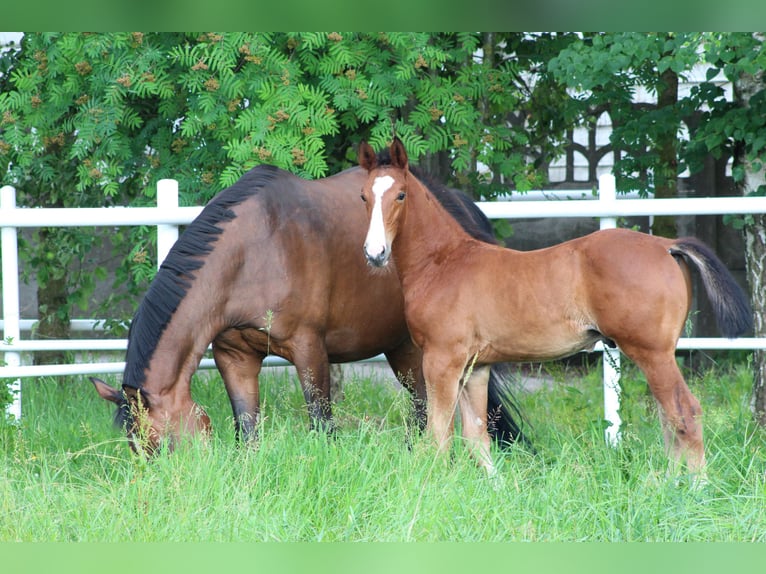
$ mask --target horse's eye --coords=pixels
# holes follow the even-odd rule
[[[399,201],[403,201],[405,199],[406,195],[406,193],[401,191],[397,197],[398,202]]]
[[[366,203],[367,201],[366,196],[365,198],[364,194],[361,194],[360,197],[362,201]]]

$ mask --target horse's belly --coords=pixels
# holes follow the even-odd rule
[[[538,334],[520,334],[515,337],[491,342],[485,351],[481,353],[480,358],[487,362],[503,362],[546,361],[564,358],[584,350],[590,350],[602,338],[599,333],[591,330],[587,330],[565,336],[551,334],[547,336]]]
[[[372,323],[368,323],[362,328],[337,328],[327,332],[325,342],[328,356],[331,362],[348,362],[366,359],[391,350],[400,345],[408,335],[403,320],[401,325],[379,325]]]

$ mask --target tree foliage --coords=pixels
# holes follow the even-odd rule
[[[594,122],[603,111],[608,112],[612,123],[611,144],[615,158],[615,174],[618,179],[618,188],[623,191],[635,190],[642,194],[652,193],[656,197],[672,197],[676,195],[677,179],[683,167],[679,162],[679,150],[684,118],[678,92],[679,80],[689,73],[699,61],[697,36],[685,33],[621,33],[586,34],[551,60],[551,72],[575,91],[575,99],[580,102],[584,121]],[[653,226],[654,234],[675,236],[675,223],[672,217],[656,217]],[[644,89],[649,97],[642,99],[636,96]]]
[[[742,33],[707,33],[700,36],[704,60],[710,66],[707,73],[707,81],[691,92],[690,104],[701,112],[702,122],[688,149],[688,156],[696,168],[706,155],[741,157],[744,161],[737,161],[731,171],[735,182],[741,183],[745,179],[746,161],[750,163],[749,168],[753,173],[762,172],[764,167],[763,159],[766,152],[766,93],[763,74],[766,69],[766,51],[758,34]],[[723,89],[711,80],[720,73],[733,84],[734,100],[727,99]],[[740,80],[743,76],[752,78],[752,93],[742,94]],[[765,195],[766,189],[758,185],[747,193]]]
[[[73,207],[154,203],[155,183],[162,178],[178,179],[182,204],[202,204],[258,163],[271,163],[308,178],[325,176],[355,164],[355,146],[364,138],[380,149],[396,132],[416,161],[437,158],[443,172],[477,195],[492,196],[509,184],[525,190],[542,182],[525,158],[534,146],[550,148],[545,139],[530,137],[526,121],[513,120],[528,98],[519,61],[507,55],[523,44],[521,34],[324,33],[33,33],[25,34],[19,50],[3,56],[3,89],[0,95],[0,163],[5,173],[3,180],[19,189],[21,206]],[[96,239],[91,230],[44,229],[25,248],[26,270],[37,278],[40,309],[39,336],[62,337],[75,305],[96,315],[91,299],[95,283],[106,271],[80,272]],[[106,230],[118,252],[129,253],[114,282],[138,296],[152,276],[152,235],[145,227],[128,231]],[[540,61],[526,43],[528,68]],[[486,165],[490,176],[477,175],[477,166]],[[103,302],[102,309],[114,309],[112,299]]]
[[[700,129],[695,151],[700,155],[706,152],[719,156],[725,153],[734,156],[732,175],[742,195],[766,195],[766,173],[764,169],[764,153],[766,149],[766,56],[764,49],[766,34],[757,32],[734,34],[705,34],[705,59],[712,67],[708,78],[721,71],[733,86],[733,102],[728,102],[719,89],[712,86],[700,89],[696,96],[706,104],[705,121]],[[748,281],[751,288],[754,319],[754,336],[766,337],[766,233],[766,214],[757,214],[731,220],[734,224],[744,229]],[[753,392],[751,398],[751,408],[756,421],[766,426],[766,353],[757,350],[753,354]]]

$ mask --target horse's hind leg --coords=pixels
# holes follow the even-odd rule
[[[659,406],[660,420],[662,424],[666,449],[672,464],[677,465],[685,463],[690,473],[700,473],[704,471],[705,459],[701,418],[702,412],[700,404],[689,389],[677,365],[673,351],[655,353],[634,351],[622,349],[644,373],[651,391]]]
[[[214,359],[224,382],[231,403],[235,424],[237,438],[241,440],[256,440],[260,409],[259,398],[259,376],[265,355],[246,344],[237,331],[220,334],[213,343],[213,351]]]
[[[494,474],[494,464],[491,457],[490,448],[490,439],[487,429],[487,401],[490,366],[479,366],[471,369],[465,376],[460,397],[460,406],[462,429],[463,436],[466,441],[472,455],[480,466],[484,467],[490,474]]]
[[[396,348],[385,353],[389,363],[400,384],[407,389],[412,397],[417,425],[420,431],[425,430],[427,415],[426,411],[427,405],[427,398],[422,366],[422,353],[409,338]]]
[[[308,408],[309,417],[312,430],[324,430],[329,432],[333,431],[332,413],[330,391],[330,367],[325,345],[318,333],[314,332],[307,332],[300,335],[294,335],[291,342],[292,350],[292,361],[297,371],[302,389]]]

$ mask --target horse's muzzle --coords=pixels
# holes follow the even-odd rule
[[[376,254],[371,254],[365,247],[365,255],[368,265],[373,267],[380,268],[386,266],[389,260],[390,253],[387,249],[383,249],[383,250]]]

